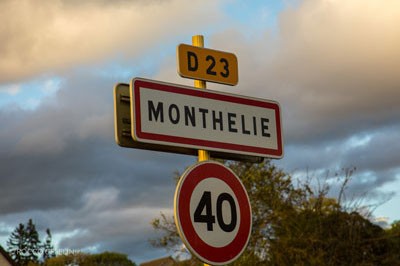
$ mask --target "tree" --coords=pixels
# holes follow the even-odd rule
[[[375,265],[380,264],[390,254],[394,251],[390,249],[383,228],[373,224],[356,212],[349,213],[341,211],[335,211],[327,213],[320,213],[310,210],[304,210],[293,214],[291,218],[286,220],[279,226],[275,226],[275,239],[271,245],[268,262],[272,265],[301,265],[306,262],[310,265]],[[395,265],[400,261],[392,261],[392,263],[385,265]]]
[[[26,238],[27,258],[28,261],[31,261],[36,263],[39,262],[39,255],[41,252],[41,246],[39,238],[39,235],[36,229],[36,227],[31,218],[29,220],[26,227],[26,234],[27,238]]]
[[[54,248],[52,244],[52,236],[49,228],[47,228],[46,231],[46,238],[42,247],[43,247],[43,260],[45,261],[51,258],[56,256]]]
[[[44,266],[60,266],[68,265],[91,266],[136,266],[135,263],[128,259],[127,255],[119,253],[113,252],[104,252],[99,254],[95,254],[77,253],[65,255],[61,255],[48,259],[44,264]]]
[[[286,213],[292,211],[297,207],[301,206],[307,196],[304,190],[294,187],[292,183],[291,178],[280,169],[279,169],[269,161],[265,161],[260,164],[233,162],[228,165],[241,179],[246,189],[250,199],[253,216],[252,233],[248,249],[250,253],[255,253],[263,262],[267,255],[266,252],[271,243],[271,239],[274,235],[274,224],[279,224]]]
[[[7,240],[8,251],[15,262],[19,265],[24,266],[30,264],[39,264],[40,256],[43,252],[43,261],[55,255],[54,253],[54,249],[51,242],[51,236],[50,229],[47,229],[46,232],[47,236],[43,244],[41,243],[38,231],[36,230],[36,226],[30,218],[27,224],[25,225],[21,223],[17,227],[11,234],[8,241]]]
[[[128,259],[127,255],[113,252],[102,252],[104,253],[90,255],[85,259],[81,266],[135,266],[135,265],[132,261]]]
[[[11,234],[7,242],[8,251],[12,259],[19,265],[26,265],[29,261],[26,256],[25,253],[27,249],[27,235],[24,224],[20,223],[14,230]]]
[[[52,258],[47,259],[44,263],[44,266],[56,266],[75,265],[81,265],[88,254],[82,253],[70,253],[72,254],[63,255],[59,255]]]
[[[394,243],[391,244],[385,231],[358,213],[356,208],[352,210],[342,206],[342,201],[353,170],[346,170],[337,199],[328,197],[329,184],[321,184],[317,189],[313,189],[308,179],[294,186],[292,178],[269,161],[258,164],[236,162],[226,163],[241,179],[248,193],[252,207],[253,219],[252,234],[247,249],[239,259],[232,263],[232,265],[362,265],[378,264],[384,260],[387,266],[400,264],[399,256],[393,255],[398,253]],[[154,246],[170,248],[177,250],[182,246],[173,221],[173,217],[168,217],[162,213],[161,218],[157,218],[152,221],[153,228],[163,233],[160,238],[150,241]]]
[[[391,225],[391,227],[385,231],[387,237],[389,241],[390,249],[395,250],[399,251],[400,249],[400,221],[394,221]],[[388,261],[400,261],[400,252],[396,252],[389,255],[385,260],[385,262]]]

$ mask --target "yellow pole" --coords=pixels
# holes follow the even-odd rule
[[[203,35],[194,35],[196,36],[192,36],[192,45],[195,46],[200,47],[204,47],[204,39]],[[211,159],[210,158],[209,152],[205,150],[198,150],[198,160],[199,162],[203,161]],[[194,80],[194,87],[201,89],[206,89],[206,82],[201,80]],[[204,266],[211,266],[209,265],[204,263]]]
[[[204,39],[203,35],[194,35],[196,36],[192,36],[192,45],[195,46],[200,47],[204,47]],[[210,158],[209,152],[205,150],[198,150],[198,160],[199,162],[207,160],[211,159]],[[206,89],[206,82],[201,80],[194,80],[194,87],[201,89]]]

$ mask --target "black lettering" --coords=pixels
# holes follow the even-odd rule
[[[177,124],[179,122],[180,118],[180,113],[177,105],[175,104],[171,104],[169,107],[168,112],[170,121],[174,124]],[[173,110],[175,110],[175,119],[173,116]]]
[[[265,118],[261,118],[261,132],[262,136],[266,137],[270,137],[270,133],[267,133],[268,127],[269,119]]]
[[[216,64],[215,58],[213,56],[209,55],[206,57],[206,61],[211,61],[211,62],[206,72],[207,74],[216,76],[217,74],[217,72],[213,70]]]
[[[222,131],[223,131],[223,123],[222,112],[220,111],[218,112],[219,116],[217,119],[216,115],[216,111],[213,110],[212,113],[213,125],[213,129],[216,130],[217,128],[217,124],[219,124],[219,130]]]
[[[189,106],[184,106],[185,118],[185,125],[188,126],[189,126],[189,121],[190,119],[191,126],[196,127],[195,112],[195,108],[193,107],[192,106],[189,110]]]
[[[235,229],[237,222],[237,217],[236,206],[235,202],[233,198],[230,194],[226,193],[223,193],[218,196],[217,201],[217,211],[216,209],[217,219],[218,223],[221,229],[226,232],[231,232]],[[228,224],[224,222],[223,215],[222,206],[224,201],[226,201],[229,203],[231,211],[231,220]]]
[[[224,63],[224,68],[225,72],[220,72],[221,76],[225,78],[227,78],[229,75],[229,67],[228,69],[229,65],[227,59],[223,58],[221,58],[220,61],[222,63]]]
[[[194,222],[199,223],[206,223],[207,225],[207,231],[213,231],[213,225],[215,222],[215,217],[212,213],[212,207],[211,192],[209,191],[204,191],[204,192],[200,200],[199,204],[198,204],[194,213]],[[204,208],[205,210],[205,214],[203,214]],[[235,207],[235,212],[236,210],[236,205]]]
[[[164,123],[163,107],[163,103],[158,101],[157,108],[155,108],[153,101],[149,100],[148,103],[148,109],[149,117],[149,121],[153,121],[153,116],[156,122],[157,121],[160,116],[160,122]]]
[[[245,116],[243,115],[241,115],[242,131],[243,135],[244,134],[250,135],[250,131],[245,128]]]
[[[191,71],[196,71],[198,68],[198,59],[196,54],[192,52],[188,51],[187,53],[188,65],[188,70]]]
[[[257,136],[257,128],[256,117],[253,116],[253,123],[254,135]]]
[[[208,110],[203,108],[199,108],[199,112],[203,113],[202,114],[203,126],[203,128],[206,128],[207,124],[206,123],[206,115],[208,112]]]
[[[234,128],[234,127],[236,124],[236,114],[234,113],[228,113],[228,128],[229,132],[238,132],[237,128]]]

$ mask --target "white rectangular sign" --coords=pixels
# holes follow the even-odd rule
[[[133,121],[132,126],[133,138],[140,142],[200,149],[230,153],[264,157],[279,158],[283,157],[283,147],[279,104],[272,101],[247,97],[207,90],[200,90],[195,88],[137,78],[132,80],[130,88],[131,92],[131,109]]]

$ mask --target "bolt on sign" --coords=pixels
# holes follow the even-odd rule
[[[132,130],[134,140],[145,143],[176,146],[194,149],[202,149],[212,151],[264,157],[279,158],[283,157],[283,149],[281,123],[280,108],[277,102],[208,90],[200,90],[190,87],[139,78],[134,78],[131,83],[130,87]]]
[[[226,52],[183,44],[179,44],[177,48],[178,74],[183,77],[207,81],[230,85],[236,85],[238,82],[238,61],[235,54]]]

